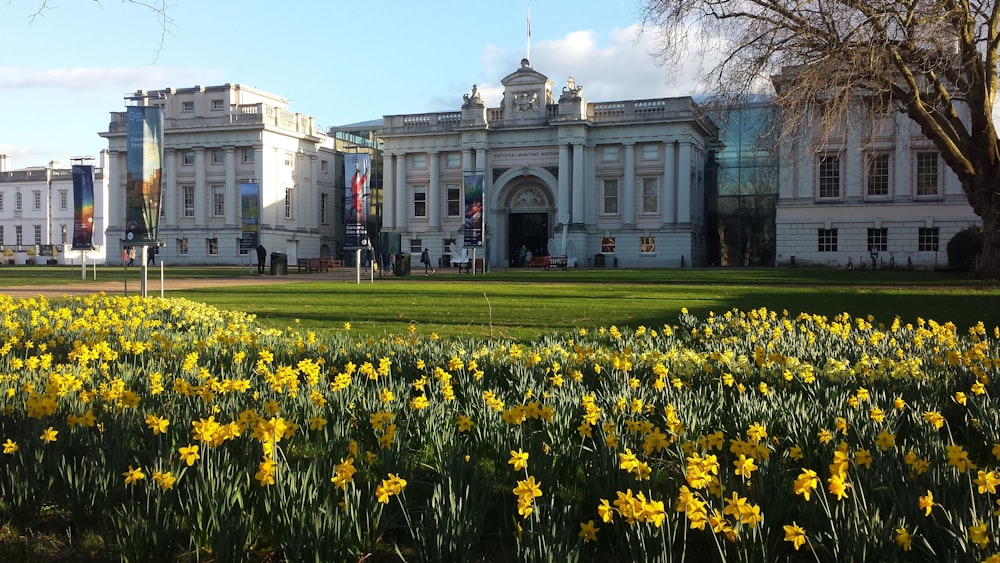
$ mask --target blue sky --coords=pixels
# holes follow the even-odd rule
[[[68,165],[72,157],[97,154],[107,144],[96,134],[107,129],[110,112],[123,111],[126,95],[137,90],[242,83],[288,99],[290,110],[312,116],[323,126],[343,125],[398,114],[457,110],[474,83],[490,108],[500,104],[500,79],[517,69],[527,50],[528,3],[468,1],[375,2],[363,3],[334,0],[168,0],[166,35],[159,17],[147,8],[115,0],[47,0],[48,9],[31,19],[44,0],[15,0],[0,3],[4,31],[0,40],[0,102],[0,154],[7,154],[9,169],[46,165],[52,160]],[[574,3],[552,0],[530,2],[531,34],[530,65],[553,80],[557,92],[571,75],[591,102],[694,94],[698,90],[692,70],[661,68],[652,57],[653,36],[638,33],[639,5],[636,0],[580,0]]]

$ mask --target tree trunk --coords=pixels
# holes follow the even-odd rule
[[[976,268],[976,274],[979,278],[1000,280],[1000,209],[994,209],[981,215],[983,222],[983,245]]]

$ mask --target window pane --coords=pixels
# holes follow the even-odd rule
[[[938,157],[937,153],[922,152],[916,154],[916,182],[917,196],[932,196],[938,194],[938,183],[939,179],[938,168]]]
[[[889,195],[889,158],[888,154],[874,154],[869,156],[868,161],[867,192],[869,196],[885,196]]]
[[[839,197],[840,179],[840,164],[838,156],[825,156],[820,158],[819,165],[819,174],[818,178],[819,188],[819,198],[835,198]]]

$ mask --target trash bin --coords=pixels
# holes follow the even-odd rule
[[[403,275],[409,275],[410,271],[411,255],[408,253],[401,253],[397,255],[395,267],[394,275],[398,276]]]
[[[594,258],[594,266],[597,268],[605,268],[605,254],[597,253]]]
[[[287,259],[288,257],[286,253],[272,252],[270,256],[271,263],[270,264],[270,275],[287,275],[288,271],[288,263]]]

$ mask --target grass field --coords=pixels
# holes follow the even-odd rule
[[[232,283],[251,275],[242,267],[166,268],[166,278],[226,278],[228,283],[213,287],[177,291],[169,293],[225,309],[254,312],[262,322],[280,328],[292,326],[319,331],[340,328],[350,322],[353,330],[374,336],[403,332],[410,323],[443,336],[502,337],[525,340],[556,331],[603,326],[655,326],[675,322],[682,307],[699,316],[735,309],[747,310],[761,307],[831,316],[843,312],[889,323],[898,315],[905,323],[921,318],[954,323],[964,330],[980,321],[989,327],[1000,325],[1000,286],[961,274],[903,270],[751,269],[604,270],[588,269],[561,271],[496,270],[485,275],[458,275],[446,269],[431,277],[416,275],[355,283],[352,275],[338,281],[303,281],[293,284],[239,286]],[[79,267],[0,267],[0,286],[80,282]],[[121,268],[99,267],[98,280],[121,280],[125,274]],[[134,268],[128,272],[129,283],[138,282],[139,270]],[[291,275],[298,279],[309,280],[309,274]],[[149,276],[158,278],[160,270],[151,270]]]

